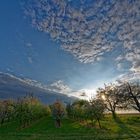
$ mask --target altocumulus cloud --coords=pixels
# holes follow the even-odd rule
[[[76,5],[74,0],[27,0],[22,3],[23,5],[24,11],[27,16],[30,17],[32,25],[40,31],[48,33],[53,39],[58,41],[61,43],[61,47],[73,54],[80,62],[87,63],[92,63],[96,61],[100,61],[107,53],[111,53],[114,49],[119,49],[123,50],[118,55],[116,58],[116,63],[120,63],[125,61],[131,64],[130,71],[140,71],[140,10],[140,0],[94,0],[96,1],[88,0],[78,0]]]

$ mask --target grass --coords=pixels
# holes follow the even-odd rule
[[[63,123],[62,127],[60,128],[55,128],[53,119],[51,118],[43,118],[35,122],[30,126],[26,128],[20,129],[19,130],[18,122],[14,122],[6,123],[2,126],[0,128],[0,140],[139,140],[140,138],[140,116],[138,115],[119,115],[118,119],[114,120],[112,119],[110,115],[108,115],[101,122],[103,128],[99,129],[97,126],[92,128],[82,125],[78,122],[67,119],[64,119],[62,123]]]

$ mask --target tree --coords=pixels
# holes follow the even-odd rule
[[[97,121],[100,128],[101,128],[101,124],[100,121],[104,116],[105,107],[106,107],[104,103],[101,99],[99,99],[93,98],[95,99],[91,99],[89,102],[89,104],[88,104],[86,113],[88,117],[92,122],[93,125],[95,120],[95,123]]]
[[[88,101],[84,100],[79,100],[75,101],[72,105],[73,110],[73,114],[74,118],[79,120],[80,121],[81,121],[86,118],[85,109],[86,111],[86,106],[88,105]]]
[[[66,106],[67,117],[71,118],[75,117],[73,115],[73,107],[71,103],[67,103]]]
[[[116,109],[122,108],[124,106],[125,98],[123,97],[124,95],[122,93],[121,86],[113,84],[109,84],[111,85],[106,86],[106,84],[104,88],[99,88],[97,92],[97,96],[99,99],[103,99],[102,100],[106,105],[107,110],[111,112],[114,119],[115,117],[116,119]]]
[[[11,100],[3,100],[5,101],[0,101],[0,122],[1,126],[5,121],[10,121],[10,119],[13,119],[15,109],[14,111],[14,102]]]
[[[58,128],[61,127],[61,121],[64,116],[65,112],[65,108],[63,104],[59,101],[56,101],[52,106],[52,114],[55,121],[56,128],[57,126]]]
[[[123,94],[127,102],[126,103],[127,106],[130,106],[134,109],[140,112],[140,83],[138,82],[133,82],[131,83],[127,82],[122,84],[122,88]]]
[[[38,99],[32,96],[26,96],[23,98],[18,99],[18,100],[15,105],[16,114],[16,118],[19,122],[20,123],[20,127],[25,127],[29,125],[34,121],[41,118],[42,117],[51,115],[50,114],[50,109],[49,107],[42,104],[41,103]]]

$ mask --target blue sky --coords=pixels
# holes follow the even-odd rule
[[[140,0],[123,0],[125,1],[117,0],[71,0],[24,0],[20,1],[16,0],[11,1],[7,0],[2,0],[0,3],[0,15],[1,19],[0,24],[0,71],[13,74],[19,77],[23,77],[36,80],[48,85],[54,83],[58,86],[64,86],[68,87],[73,91],[78,91],[82,89],[94,89],[118,78],[127,77],[128,73],[134,75],[140,72]]]

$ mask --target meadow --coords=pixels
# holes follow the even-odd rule
[[[101,121],[102,128],[100,129],[96,123],[94,126],[89,125],[85,125],[85,121],[78,121],[66,118],[63,119],[61,128],[56,128],[54,124],[54,121],[52,117],[44,117],[38,120],[33,122],[30,126],[23,128],[19,128],[19,124],[18,121],[9,122],[5,123],[1,126],[0,127],[0,140],[122,140],[120,139],[127,140],[139,140],[140,138],[140,115],[138,114],[128,114],[124,115],[118,115],[117,119],[115,120],[113,119],[111,115],[105,115],[105,116]]]

